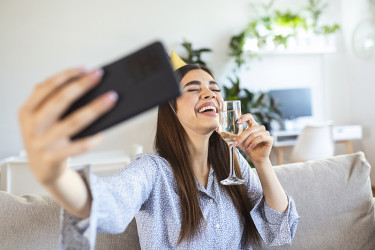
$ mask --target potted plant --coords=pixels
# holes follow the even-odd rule
[[[181,57],[186,63],[190,64],[194,64],[206,66],[206,62],[202,60],[202,53],[212,52],[213,51],[209,48],[207,48],[193,49],[192,43],[186,40],[183,40],[185,41],[181,44],[185,49],[187,53],[187,56],[185,57]]]
[[[255,58],[259,58],[259,51],[264,50],[273,50],[281,45],[281,47],[287,48],[288,41],[293,38],[296,39],[301,33],[305,33],[309,31],[313,32],[317,36],[321,36],[325,37],[337,32],[341,27],[337,24],[320,26],[319,21],[323,11],[328,5],[321,0],[309,0],[308,5],[297,13],[289,10],[285,11],[281,10],[276,10],[273,8],[274,0],[272,0],[267,4],[261,3],[260,6],[253,5],[255,9],[261,7],[261,13],[254,19],[239,33],[231,37],[229,44],[230,54],[234,59],[237,68],[241,68],[247,61]]]

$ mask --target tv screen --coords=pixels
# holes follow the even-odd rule
[[[299,117],[308,116],[312,116],[311,99],[311,88],[297,88],[295,89],[290,89],[270,90],[269,93],[274,99],[276,103],[277,108],[283,113],[284,119],[289,119],[287,120],[294,119]]]

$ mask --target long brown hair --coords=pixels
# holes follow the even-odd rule
[[[187,147],[188,137],[178,118],[171,107],[176,111],[176,101],[170,102],[172,103],[160,105],[158,112],[157,127],[155,139],[155,149],[157,153],[168,161],[171,166],[173,172],[178,186],[178,192],[181,210],[181,229],[178,242],[179,245],[183,240],[191,241],[195,236],[199,226],[204,220],[203,215],[198,202],[198,190],[193,171],[191,167],[191,156]],[[248,199],[244,184],[237,186],[224,186],[230,196],[234,205],[242,217],[244,227],[245,245],[260,245],[260,238],[250,214],[252,207]],[[209,138],[208,162],[213,168],[219,181],[226,178],[229,174],[229,149],[226,143],[215,130]],[[208,69],[202,66],[192,65],[187,65],[176,71],[182,78],[188,71],[195,69],[201,69],[212,75]],[[235,162],[234,166],[236,174],[239,178],[242,178],[239,163],[235,155]]]

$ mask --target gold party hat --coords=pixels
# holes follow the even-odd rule
[[[188,64],[185,62],[172,50],[171,53],[171,63],[174,70],[176,70]]]

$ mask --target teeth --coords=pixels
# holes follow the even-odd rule
[[[214,111],[216,114],[216,108],[213,106],[204,106],[206,107],[202,107],[201,110],[200,108],[198,112],[201,113],[205,111],[210,109]]]

